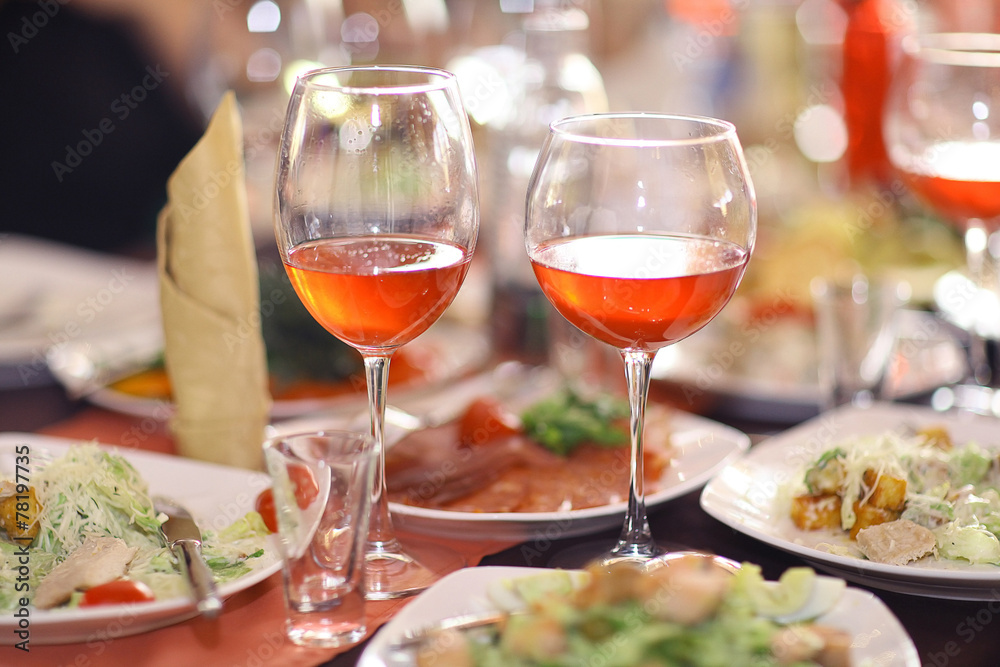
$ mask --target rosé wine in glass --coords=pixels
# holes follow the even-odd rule
[[[688,337],[711,321],[731,298],[744,272],[749,255],[745,249],[734,244],[705,238],[634,234],[636,235],[573,237],[540,246],[531,262],[543,291],[561,315],[584,332],[616,348],[655,350]],[[617,266],[608,266],[605,254],[628,259]]]
[[[357,348],[386,348],[406,344],[427,330],[453,301],[467,273],[471,256],[461,246],[418,238],[398,237],[361,237],[347,240],[323,240],[298,246],[290,251],[285,266],[296,292],[314,318],[336,337]]]
[[[992,232],[1000,229],[1000,142],[963,142],[943,142],[931,146],[924,156],[907,160],[898,167],[904,183],[924,203],[962,231],[970,219],[978,219]]]
[[[756,238],[756,199],[735,129],[730,123],[708,118],[639,113],[572,116],[553,123],[537,160],[528,191],[524,236],[529,260],[544,294],[565,319],[588,335],[619,350],[624,361],[630,407],[630,483],[628,503],[619,540],[613,548],[584,546],[550,558],[550,565],[576,567],[595,559],[604,566],[623,560],[653,567],[674,556],[654,541],[647,521],[643,488],[643,444],[645,409],[655,351],[692,335],[713,319],[732,297],[744,274]]]
[[[364,360],[370,410],[371,430],[377,453],[365,565],[366,598],[391,599],[419,593],[443,575],[464,566],[464,558],[451,548],[409,540],[403,543],[395,536],[385,492],[384,429],[389,362],[394,351],[426,331],[453,301],[468,271],[479,230],[478,186],[471,131],[454,74],[442,70],[411,66],[363,66],[314,70],[298,78],[291,96],[279,151],[276,181],[276,238],[281,257],[296,293],[316,320],[336,337],[359,350]]]

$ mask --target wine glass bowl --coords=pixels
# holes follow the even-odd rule
[[[894,76],[884,115],[884,135],[891,163],[906,187],[923,205],[964,234],[967,259],[966,273],[973,287],[958,310],[966,312],[958,317],[978,340],[972,343],[970,364],[974,382],[990,383],[999,380],[983,359],[984,337],[997,339],[1000,313],[995,307],[987,307],[1000,293],[1000,114],[1000,35],[983,33],[918,33],[904,39],[901,63]]]
[[[645,512],[642,472],[643,422],[652,362],[657,350],[690,336],[711,321],[732,297],[745,271],[756,237],[756,199],[735,128],[727,122],[708,118],[637,113],[578,116],[553,122],[529,185],[524,233],[528,257],[544,294],[563,317],[587,334],[618,349],[624,360],[629,393],[631,450],[629,503],[619,543],[601,557],[606,564],[618,560],[648,562],[664,553],[651,537]]]
[[[453,74],[440,70],[402,65],[319,69],[299,77],[291,95],[280,145],[276,177],[275,226],[278,249],[295,291],[313,317],[333,335],[359,350],[364,359],[373,434],[379,452],[366,560],[366,598],[389,599],[417,593],[445,573],[465,564],[459,553],[429,544],[400,543],[394,534],[385,494],[383,437],[389,364],[392,353],[427,330],[453,301],[467,273],[477,239],[479,224],[477,177],[470,128]]]
[[[892,163],[913,193],[946,220],[964,230],[968,220],[978,219],[995,231],[1000,223],[1000,118],[995,112],[1000,106],[1000,34],[945,33],[909,36],[904,42],[904,58],[895,77],[886,113],[885,132]]]
[[[407,235],[400,235],[389,239],[365,238],[355,240],[307,242],[290,250],[285,264],[294,288],[314,318],[338,338],[358,349],[394,349],[414,339],[436,321],[453,299],[468,270],[470,255],[463,247],[444,242],[425,240]]]

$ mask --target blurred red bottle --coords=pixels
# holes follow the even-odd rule
[[[850,182],[855,185],[865,182],[887,183],[893,176],[882,134],[882,115],[900,42],[903,36],[913,30],[913,17],[909,10],[896,0],[839,0],[848,17],[843,43],[841,85],[844,107],[844,116],[848,134],[848,145],[845,158]]]

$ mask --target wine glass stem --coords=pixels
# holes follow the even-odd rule
[[[385,417],[388,375],[391,353],[384,354],[364,354],[364,359],[371,419],[371,432],[376,445],[377,459],[372,491],[372,506],[368,537],[368,553],[399,551],[388,509],[388,501],[386,495],[385,471],[384,423]]]
[[[617,546],[611,552],[617,556],[653,557],[656,553],[656,547],[652,537],[647,518],[644,498],[643,457],[643,436],[645,412],[649,388],[651,369],[655,353],[636,350],[623,350],[622,355],[624,360],[630,407],[630,484],[627,514]]]
[[[988,249],[986,228],[981,221],[976,219],[971,219],[966,222],[966,230],[964,236],[967,266],[972,280],[977,286],[983,288],[988,285],[987,264],[986,260]]]
[[[1000,231],[991,234],[988,227],[982,220],[972,219],[966,221],[965,243],[967,266],[970,278],[980,295],[991,294],[996,295],[1000,293]],[[976,318],[970,328],[970,338],[968,356],[972,382],[979,385],[993,387],[1000,386],[1000,378],[995,363],[990,358],[988,338],[991,330],[995,330],[995,319],[997,315],[995,308],[983,306],[982,296],[976,296]]]

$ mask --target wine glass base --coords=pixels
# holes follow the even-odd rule
[[[564,569],[579,569],[596,563],[605,568],[622,563],[629,563],[645,569],[655,569],[669,564],[671,560],[694,557],[704,558],[712,561],[722,568],[734,573],[740,569],[740,563],[724,557],[701,551],[676,543],[657,543],[652,553],[632,552],[617,552],[607,549],[607,542],[586,542],[561,551],[553,555],[548,561],[548,567]]]
[[[466,565],[466,560],[461,554],[445,546],[419,541],[407,541],[405,547],[396,540],[388,542],[370,544],[365,557],[365,599],[370,600],[388,600],[402,598],[420,593],[445,575],[462,568]]]
[[[720,555],[694,550],[681,550],[677,551],[670,551],[659,556],[646,563],[646,568],[651,569],[669,565],[671,561],[681,559],[699,558],[709,561],[733,574],[737,572],[741,569],[742,565],[738,562]]]
[[[1000,416],[1000,389],[974,384],[960,384],[941,387],[934,391],[931,398],[931,406],[941,412],[952,410],[990,416]]]
[[[595,563],[600,563],[604,568],[620,562],[627,562],[640,565],[665,553],[673,548],[684,549],[679,545],[670,545],[652,544],[642,549],[636,550],[622,550],[610,548],[608,542],[598,541],[590,541],[573,546],[553,554],[548,561],[548,567],[567,569],[579,569]]]

